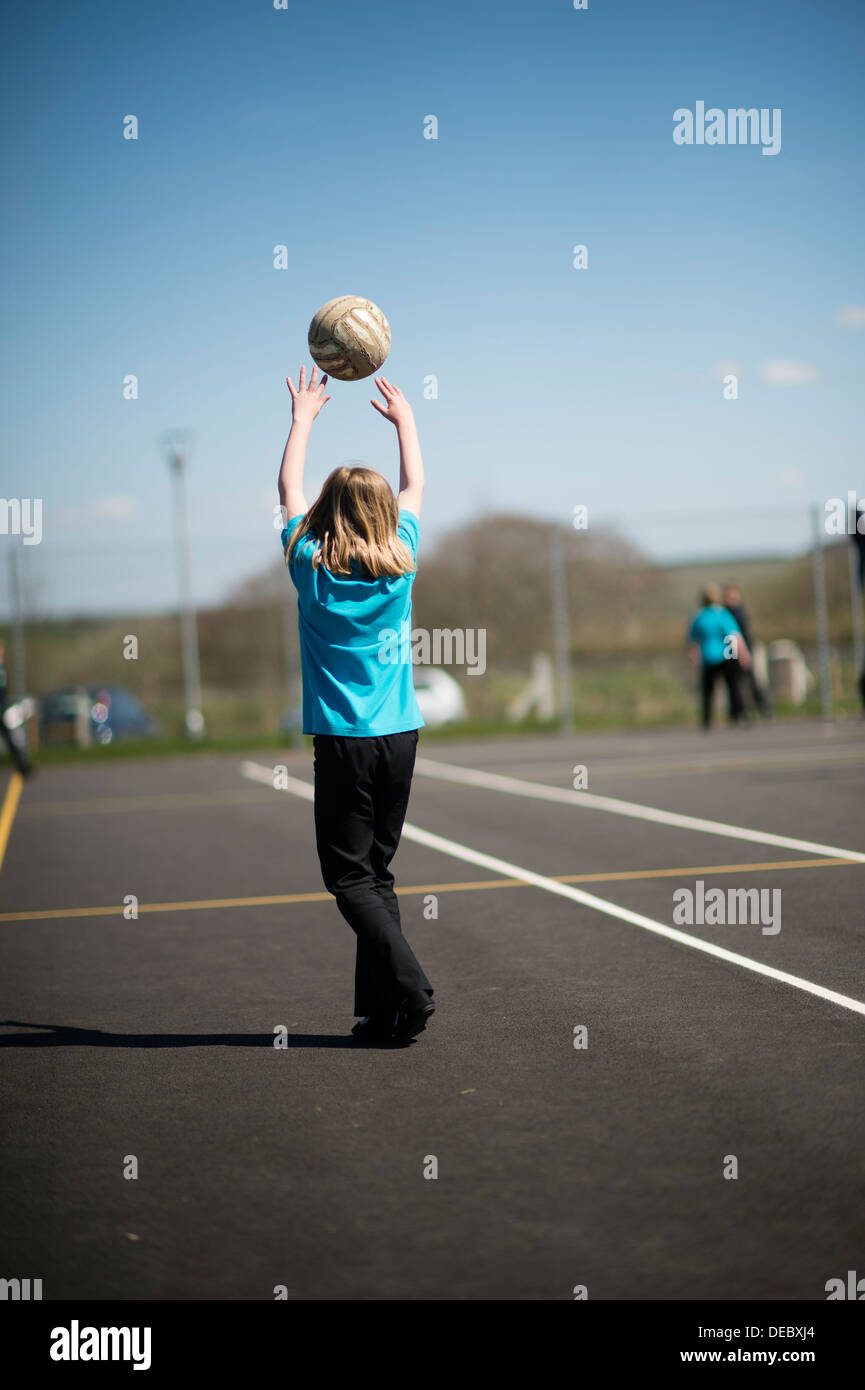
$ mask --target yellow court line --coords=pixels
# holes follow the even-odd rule
[[[20,798],[24,780],[22,774],[16,771],[11,775],[0,814],[0,869],[2,869],[8,842]]]
[[[715,865],[680,868],[613,872],[608,874],[559,876],[557,881],[566,883],[656,878],[755,871],[769,871],[805,868],[839,866],[861,864],[859,860],[846,859],[842,857],[831,857],[784,861],[750,862],[728,865]]]
[[[583,883],[640,880],[664,877],[685,877],[743,872],[770,871],[805,868],[862,865],[859,861],[836,858],[813,859],[689,867],[556,876],[553,881],[564,883]],[[332,899],[328,892],[321,892],[221,899],[138,904],[138,914],[324,902]],[[398,896],[404,896],[531,886],[523,880],[514,877],[478,881],[462,881],[402,887],[397,889]],[[122,904],[104,906],[30,911],[0,914],[0,922],[115,916],[122,915]]]

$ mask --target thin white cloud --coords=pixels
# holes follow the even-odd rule
[[[131,495],[106,495],[86,502],[77,506],[63,508],[60,517],[61,524],[68,527],[79,527],[108,522],[128,521],[139,512],[139,500]]]
[[[794,467],[783,467],[776,470],[773,476],[774,483],[784,491],[795,493],[804,492],[807,480],[805,470]]]
[[[138,500],[130,495],[114,495],[96,499],[89,508],[91,514],[95,520],[128,520],[138,512]]]
[[[865,305],[857,304],[849,304],[836,311],[835,318],[836,326],[843,328],[865,328]]]
[[[769,385],[786,386],[794,386],[809,385],[816,381],[818,376],[817,369],[810,364],[779,360],[771,360],[764,363],[762,369],[763,378]]]

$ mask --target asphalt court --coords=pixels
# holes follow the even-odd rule
[[[241,756],[205,756],[51,767],[22,789],[0,874],[0,939],[5,967],[1,1029],[11,1140],[3,1154],[7,1259],[42,1268],[56,1297],[270,1297],[279,1271],[293,1298],[567,1298],[581,1275],[594,1297],[822,1298],[824,1280],[855,1265],[861,1245],[862,1015],[408,838],[395,859],[405,928],[436,987],[439,1012],[424,1037],[401,1052],[359,1051],[350,1042],[353,941],[318,879],[309,802],[244,776]],[[865,864],[439,779],[418,771],[408,818],[422,832],[588,892],[620,908],[669,925],[675,887],[781,889],[781,931],[765,936],[758,925],[686,926],[680,930],[858,1001],[865,1000],[861,955]],[[702,737],[688,733],[421,744],[422,759],[566,790],[581,763],[593,794],[863,854],[861,727],[780,726]],[[117,1155],[141,1151],[148,1180],[120,1181]],[[307,787],[312,757],[305,750],[278,758]],[[738,1152],[743,1178],[723,1183],[720,1158]],[[439,1182],[419,1176],[425,1154],[439,1154]],[[139,898],[139,920],[125,921],[119,907],[129,893]],[[573,1049],[576,1025],[588,1027],[589,1048]],[[272,1048],[275,1026],[288,1030],[285,1051]],[[439,900],[436,919],[423,915],[430,892]]]

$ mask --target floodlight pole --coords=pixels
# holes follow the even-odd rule
[[[570,643],[566,574],[562,533],[558,525],[553,525],[550,530],[549,557],[551,588],[553,641],[557,691],[557,708],[560,731],[564,733],[572,732],[574,722],[574,713],[571,680]]]
[[[185,699],[185,720],[186,732],[191,739],[198,741],[204,738],[206,730],[203,716],[197,623],[192,593],[185,477],[186,458],[179,445],[168,443],[168,462],[174,481],[174,509],[176,566],[181,625],[182,653]]]

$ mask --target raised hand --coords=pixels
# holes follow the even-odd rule
[[[306,380],[306,369],[303,365],[300,370],[298,386],[296,390],[290,377],[285,379],[292,399],[292,415],[293,423],[312,423],[325,404],[331,397],[323,393],[328,380],[324,374],[316,386],[318,367],[313,366],[308,386]]]
[[[375,377],[375,383],[384,398],[384,403],[372,398],[371,403],[382,416],[398,427],[402,424],[408,424],[413,422],[413,413],[409,403],[398,388],[383,377]]]

